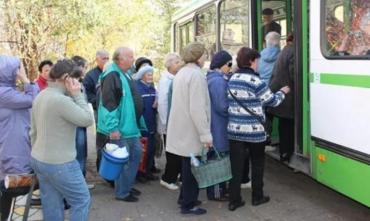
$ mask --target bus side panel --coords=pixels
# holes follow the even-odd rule
[[[319,147],[315,145],[314,149],[315,154],[312,159],[316,169],[315,173],[317,181],[318,181],[357,201],[370,207],[370,191],[367,190],[370,183],[370,166],[366,164],[351,159]]]

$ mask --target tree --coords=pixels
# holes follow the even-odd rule
[[[29,77],[33,80],[37,75],[37,65],[40,60],[45,57],[58,57],[64,54],[64,47],[65,39],[72,38],[78,36],[83,32],[91,29],[95,26],[99,24],[92,10],[94,5],[92,1],[86,0],[54,0],[50,1],[42,0],[4,0],[2,7],[4,18],[4,24],[7,35],[7,41],[11,42],[10,47],[14,54],[19,55],[22,59]]]
[[[85,57],[92,63],[96,50],[103,48],[112,52],[116,47],[125,45],[133,48],[138,56],[146,56],[152,59],[156,68],[163,69],[163,57],[170,51],[171,23],[172,15],[177,7],[179,0],[1,0],[0,5],[0,15],[2,12],[4,19],[5,39],[0,40],[8,42],[13,53],[20,56],[31,79],[37,78],[37,64],[43,59],[54,59],[66,56],[79,55]]]

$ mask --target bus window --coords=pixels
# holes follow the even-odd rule
[[[180,53],[181,53],[182,49],[189,43],[194,41],[194,23],[193,21],[189,21],[180,25],[176,28],[176,51]]]
[[[323,20],[324,24],[322,25],[323,29],[322,48],[323,56],[335,58],[341,57],[344,58],[356,58],[365,56],[370,57],[370,1],[366,0],[327,0],[324,1]]]
[[[196,35],[195,37],[197,42],[200,42],[204,44],[207,50],[208,54],[208,61],[210,61],[213,56],[216,52],[216,8],[217,7],[213,6],[203,11],[197,15]]]
[[[235,56],[240,48],[244,46],[249,46],[249,7],[249,0],[229,0],[221,2],[220,13],[220,34],[221,48],[227,51]]]

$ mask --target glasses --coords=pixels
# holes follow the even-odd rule
[[[230,62],[226,65],[231,68],[233,64],[231,63],[233,62]]]

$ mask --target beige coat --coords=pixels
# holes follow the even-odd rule
[[[203,145],[203,143],[212,142],[212,136],[210,130],[210,101],[206,78],[201,72],[201,69],[195,64],[191,63],[184,66],[177,74],[173,82],[173,89],[171,106],[167,131],[167,143],[166,150],[171,153],[182,156],[188,157],[192,153],[196,155],[200,155]]]

